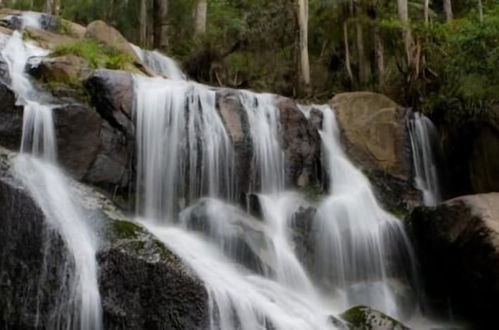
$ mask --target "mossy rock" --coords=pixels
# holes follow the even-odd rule
[[[342,319],[349,323],[350,329],[355,330],[409,330],[409,328],[404,325],[400,322],[383,313],[366,306],[357,306],[349,309],[340,315]]]

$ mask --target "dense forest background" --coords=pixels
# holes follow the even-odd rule
[[[325,101],[335,93],[352,90],[371,90],[386,94],[400,103],[425,112],[440,122],[450,123],[493,114],[499,103],[499,5],[497,0],[13,0],[2,2],[12,8],[46,11],[83,24],[100,19],[118,28],[128,39],[145,48],[155,48],[178,60],[186,73],[193,79],[208,84],[272,92],[312,101]]]

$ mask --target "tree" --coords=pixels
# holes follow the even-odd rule
[[[207,12],[208,4],[207,0],[197,0],[195,4],[194,13],[195,35],[199,36],[200,35],[204,34],[206,32],[207,16]]]
[[[153,0],[153,44],[154,48],[161,50],[166,50],[168,47],[168,24],[167,20],[168,6],[168,0]]]
[[[477,0],[479,16],[479,19],[482,24],[483,21],[483,5],[482,0]]]
[[[446,17],[447,22],[448,22],[453,19],[453,15],[452,4],[451,0],[444,0],[444,9]]]
[[[411,30],[409,26],[408,4],[408,0],[397,0],[399,18],[403,25],[403,35],[406,55],[407,57],[407,63],[410,68],[412,61],[412,54],[413,42]]]
[[[297,71],[299,72],[298,79],[298,88],[299,94],[310,94],[311,85],[310,70],[309,56],[308,49],[308,0],[296,0],[296,12],[298,27],[298,41],[297,39],[298,47],[298,59],[299,67]]]
[[[140,4],[139,25],[139,41],[141,45],[141,46],[145,46],[147,43],[147,0],[140,0]]]

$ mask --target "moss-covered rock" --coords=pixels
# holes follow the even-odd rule
[[[357,306],[351,308],[344,312],[341,316],[345,321],[349,323],[349,328],[352,330],[406,330],[410,329],[401,323],[401,322],[394,319],[383,313],[365,306]]]

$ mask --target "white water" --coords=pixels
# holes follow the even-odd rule
[[[177,62],[171,58],[155,50],[153,51],[145,50],[133,44],[130,44],[136,53],[143,62],[157,75],[176,80],[186,80],[186,76],[184,74],[181,70]]]
[[[438,172],[436,161],[435,152],[433,146],[437,138],[436,130],[430,119],[419,113],[414,113],[414,117],[410,119],[408,125],[410,134],[416,187],[423,193],[423,204],[430,206],[434,206],[441,201],[441,195]]]
[[[2,49],[2,55],[8,64],[12,90],[17,94],[17,103],[24,106],[23,127],[21,147],[22,154],[18,156],[14,164],[14,174],[20,179],[44,214],[50,228],[59,234],[67,247],[71,260],[69,265],[63,265],[66,272],[63,281],[68,287],[61,289],[59,300],[67,297],[68,301],[62,301],[53,313],[54,323],[47,326],[56,329],[102,329],[102,316],[100,295],[98,289],[96,253],[98,243],[82,212],[73,199],[67,180],[55,164],[56,154],[56,143],[54,126],[52,116],[54,105],[39,103],[46,97],[34,89],[24,70],[28,57],[46,55],[46,51],[23,42],[21,34],[15,31]],[[66,288],[70,293],[63,292]]]
[[[137,189],[143,197],[138,202],[138,208],[146,217],[164,221],[169,221],[182,206],[202,196],[221,197],[227,200],[232,200],[235,193],[233,176],[234,166],[234,152],[229,137],[215,107],[215,92],[203,86],[187,82],[170,80],[159,78],[154,79],[135,76],[136,103],[135,112],[137,132],[138,154],[138,174]]]
[[[267,193],[282,191],[285,185],[285,174],[284,153],[280,145],[280,131],[279,112],[274,102],[274,96],[270,94],[257,94],[247,91],[240,91],[240,101],[247,115],[250,127],[250,132],[253,144],[253,174],[258,174],[253,176],[251,181],[257,186],[252,188]]]
[[[395,289],[390,285],[390,281],[396,279],[403,282],[409,279],[401,277],[403,270],[398,259],[409,259],[409,270],[414,272],[414,257],[400,220],[383,210],[378,203],[368,180],[347,158],[340,145],[339,130],[334,113],[329,107],[321,109],[323,116],[323,129],[320,133],[324,149],[325,163],[330,179],[330,194],[319,207],[315,223],[315,273],[325,286],[337,291],[338,296],[343,296],[345,307],[353,305],[364,304],[374,307],[392,316],[400,317],[404,306],[397,300]]]

